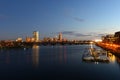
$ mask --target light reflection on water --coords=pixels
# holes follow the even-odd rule
[[[116,59],[115,55],[111,54],[113,53],[108,53],[108,57],[109,57],[111,63],[115,63]]]
[[[38,67],[39,61],[39,54],[40,56],[39,49],[40,49],[38,45],[33,45],[32,49],[33,51],[32,55],[33,59],[33,65],[36,67]]]
[[[10,55],[8,51],[6,53],[6,64],[10,64]]]
[[[70,79],[74,79],[76,78],[84,80],[96,80],[96,79],[98,80],[98,76],[101,80],[119,80],[120,72],[120,58],[110,53],[106,56],[108,56],[110,60],[110,63],[99,63],[97,64],[93,62],[94,63],[87,63],[82,61],[82,56],[86,50],[91,46],[89,45],[75,45],[67,46],[69,45],[61,46],[41,46],[35,45],[31,48],[21,49],[11,49],[1,50],[0,53],[0,77],[5,76],[10,78],[12,75],[12,77],[21,78],[27,76],[27,78],[36,77],[39,79],[47,78],[48,76],[48,79],[62,79],[60,80],[66,79],[64,80]],[[96,47],[95,45],[94,47]],[[93,76],[94,75],[96,76]],[[85,76],[87,77],[84,77]]]

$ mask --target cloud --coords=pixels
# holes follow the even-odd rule
[[[72,12],[74,12],[70,9],[68,10],[67,8],[64,12],[64,16],[65,16],[76,21],[81,22],[85,21],[85,20],[79,17],[73,16],[72,17]]]
[[[77,17],[72,17],[73,19],[77,21],[82,22],[85,20]]]
[[[80,37],[78,36],[82,37],[87,36],[91,36],[93,35],[86,34],[76,33],[75,36]]]
[[[96,37],[101,37],[109,34],[105,33],[102,33],[100,34],[96,34],[95,38]]]
[[[79,33],[75,31],[64,31],[60,33],[64,34],[62,35],[66,35],[78,37],[91,36],[93,36],[89,34],[85,34]]]
[[[85,33],[87,34],[80,33],[76,31],[62,31],[61,33],[64,35],[72,36],[77,37],[99,37],[107,35],[106,33],[99,33],[95,32]],[[58,33],[60,33],[59,31]]]
[[[81,18],[77,17],[74,17],[69,15],[68,17],[76,21],[80,22],[84,22],[85,20]]]
[[[103,36],[107,34],[105,34],[98,34],[98,36]]]
[[[99,39],[103,36],[107,35],[107,33],[104,33],[100,32],[102,33],[97,32],[93,32],[85,33],[81,33],[77,31],[61,31],[61,32],[63,35],[65,37],[69,39],[76,39],[80,40],[78,39],[88,40],[92,40],[96,38],[96,39],[100,38]],[[59,32],[57,32],[57,34],[61,33]]]
[[[95,37],[101,37],[107,35],[108,35],[108,33],[104,33],[96,32],[89,32],[91,33],[87,33]]]
[[[72,35],[76,32],[72,31],[63,31],[62,34],[68,35]]]

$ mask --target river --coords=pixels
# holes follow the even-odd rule
[[[26,80],[30,79],[35,80],[76,80],[119,80],[120,78],[120,58],[119,58],[112,54],[109,56],[110,60],[110,62],[109,63],[105,63],[97,62],[99,63],[93,62],[86,62],[82,61],[82,56],[87,49],[91,46],[89,45],[68,45],[60,46],[62,45],[50,46],[36,46],[36,45],[31,48],[27,48],[9,49],[1,49],[0,52],[0,79],[3,80]],[[94,45],[97,49],[98,47]]]

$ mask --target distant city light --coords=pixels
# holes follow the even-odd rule
[[[94,42],[91,41],[90,43],[92,44]]]
[[[102,42],[102,40],[100,39],[95,39],[95,42]]]

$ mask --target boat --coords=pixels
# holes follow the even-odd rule
[[[89,52],[86,54],[85,52],[83,55],[83,59],[82,57],[83,61],[87,61],[98,62],[109,62],[109,58],[107,56],[107,52],[101,49],[93,48],[89,48]]]
[[[84,54],[83,56],[83,60],[86,61],[93,61],[94,59],[94,57],[88,53],[89,54]]]

